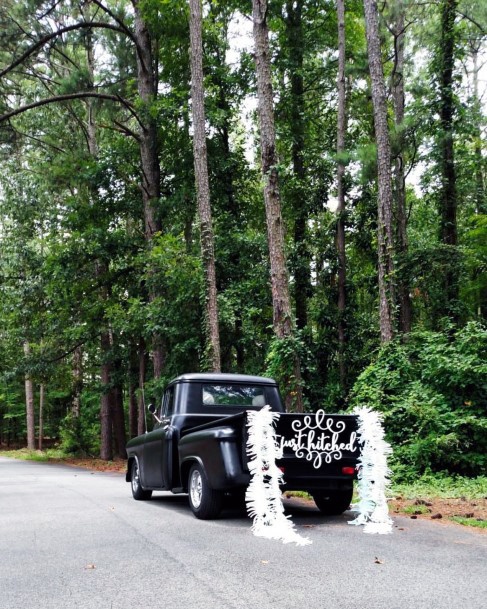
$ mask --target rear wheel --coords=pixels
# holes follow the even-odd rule
[[[188,490],[190,507],[196,517],[200,519],[212,519],[218,516],[221,510],[223,494],[222,492],[210,488],[204,468],[199,464],[194,464],[191,468],[188,480]]]
[[[140,473],[138,464],[137,460],[134,459],[132,463],[131,472],[131,486],[133,498],[137,500],[147,500],[151,498],[152,494],[152,490],[145,490],[141,487],[140,480]]]
[[[353,494],[353,489],[345,489],[343,490],[335,490],[323,491],[319,493],[313,493],[312,495],[318,509],[325,515],[337,515],[341,514],[349,508]]]

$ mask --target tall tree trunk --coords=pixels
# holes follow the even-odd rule
[[[283,221],[282,221],[278,181],[274,118],[272,83],[267,21],[267,0],[253,0],[253,33],[255,49],[255,58],[257,78],[258,108],[260,128],[262,172],[264,181],[264,195],[270,263],[271,283],[273,307],[273,324],[276,337],[280,339],[293,337],[294,330],[289,290],[289,282],[284,247]],[[295,408],[300,413],[303,409],[301,369],[297,354],[294,355],[293,378],[288,379],[287,386],[283,388],[286,394],[286,406]]]
[[[25,373],[25,391],[26,413],[27,441],[27,448],[30,450],[35,450],[35,423],[34,400],[34,390],[32,378],[30,373]],[[24,353],[27,360],[31,352],[30,343],[26,340],[23,345]]]
[[[113,432],[115,443],[115,456],[125,459],[127,455],[125,450],[126,440],[126,433],[124,412],[123,405],[123,390],[121,376],[121,363],[119,359],[116,359],[114,363],[114,372],[112,380],[111,403],[113,427]]]
[[[345,356],[346,338],[346,319],[345,315],[346,307],[346,253],[345,230],[345,213],[346,209],[345,202],[346,187],[345,182],[345,169],[346,165],[343,157],[347,146],[345,142],[347,123],[346,92],[346,77],[345,73],[346,59],[345,6],[343,0],[337,0],[338,34],[338,76],[337,80],[338,96],[337,139],[337,197],[338,201],[337,213],[336,243],[338,258],[338,342],[339,349],[338,354],[340,383],[343,391],[346,391],[347,380]]]
[[[365,19],[368,55],[373,107],[374,111],[374,122],[377,151],[378,195],[378,267],[380,334],[382,344],[389,341],[394,337],[395,304],[394,265],[394,245],[392,221],[392,195],[391,150],[387,119],[386,90],[382,63],[379,30],[379,21],[377,4],[375,0],[364,0]]]
[[[72,394],[73,394],[71,410],[72,416],[79,419],[80,413],[80,406],[81,394],[83,386],[82,357],[83,353],[81,345],[79,346],[73,351],[72,370],[73,383],[72,386]]]
[[[101,367],[101,380],[102,390],[100,414],[101,432],[100,458],[103,460],[113,460],[113,454],[112,413],[111,404],[111,366],[109,362],[110,342],[109,331],[103,330],[101,336],[101,356],[102,360]]]
[[[135,343],[131,347],[130,353],[129,372],[128,400],[129,400],[128,416],[129,430],[129,438],[134,438],[137,434],[137,402],[136,393],[138,369],[137,356],[137,351]]]
[[[143,338],[141,338],[139,344],[139,350],[138,354],[139,362],[139,383],[138,406],[137,429],[138,436],[142,434],[146,431],[146,425],[145,396],[144,389],[145,385],[146,363],[146,359],[145,342]]]
[[[458,0],[442,0],[441,11],[440,73],[439,77],[440,91],[440,117],[441,127],[440,134],[441,164],[441,177],[442,183],[440,205],[440,238],[443,244],[451,246],[457,246],[457,207],[456,174],[454,159],[453,126],[455,110],[454,91],[454,55],[456,35],[455,28],[455,20]],[[444,277],[444,290],[446,298],[446,314],[452,314],[456,319],[455,304],[458,299],[458,272],[450,265]]]
[[[45,391],[45,386],[42,382],[39,389],[39,417],[38,440],[38,448],[41,452],[43,448],[44,418],[44,413]]]
[[[441,8],[440,76],[440,109],[441,131],[441,163],[442,185],[440,228],[441,241],[445,244],[457,246],[457,221],[456,217],[457,211],[456,176],[454,161],[453,136],[453,123],[455,108],[453,85],[454,56],[455,42],[455,19],[458,0],[443,0]]]
[[[485,163],[482,152],[482,137],[480,129],[482,114],[482,106],[479,93],[479,73],[481,68],[478,64],[479,53],[478,42],[477,45],[471,48],[472,59],[473,63],[473,89],[475,116],[477,120],[477,124],[475,130],[475,136],[474,153],[476,162],[475,167],[476,192],[475,197],[477,214],[486,214],[487,210],[484,173]]]
[[[286,28],[289,53],[291,92],[290,98],[291,108],[291,122],[290,126],[292,143],[291,147],[294,182],[291,194],[294,219],[294,234],[295,258],[293,271],[294,275],[294,296],[296,312],[296,324],[299,329],[305,328],[307,324],[307,303],[310,286],[310,256],[306,242],[307,232],[308,208],[304,199],[306,171],[304,161],[305,137],[305,117],[303,68],[305,43],[303,35],[302,15],[303,5],[303,0],[286,0]]]
[[[221,368],[216,279],[214,245],[208,174],[205,122],[203,68],[202,19],[201,0],[190,0],[190,52],[191,74],[191,94],[192,102],[194,163],[201,238],[201,247],[206,283],[207,347],[209,363],[212,371],[219,372]]]
[[[102,393],[100,405],[100,458],[106,460],[113,459],[112,432],[113,421],[111,403],[111,343],[109,331],[103,318],[101,322],[103,327],[101,332],[100,343],[101,356],[100,373],[102,388]],[[87,107],[87,143],[90,155],[96,160],[98,153],[98,146],[93,101],[88,99],[86,103]],[[108,299],[108,290],[104,285],[108,271],[107,264],[99,258],[95,263],[95,275],[102,287],[99,298],[104,305]],[[87,64],[91,88],[94,88],[95,61],[91,31],[87,32],[86,42]],[[90,197],[93,201],[99,197],[96,188],[91,187]]]
[[[395,59],[392,80],[392,95],[394,106],[396,133],[396,145],[394,183],[394,191],[396,203],[397,229],[397,252],[404,259],[408,252],[406,197],[404,162],[403,148],[405,144],[403,132],[404,128],[405,104],[404,73],[405,6],[403,0],[397,0],[395,5],[394,42],[394,49]],[[412,314],[412,308],[408,282],[404,278],[400,278],[398,285],[399,327],[403,333],[411,332]]]
[[[145,236],[148,247],[151,248],[153,236],[162,230],[162,225],[157,211],[160,197],[160,176],[159,151],[157,131],[157,123],[153,115],[151,107],[157,97],[157,76],[155,72],[155,63],[152,50],[152,40],[147,26],[141,13],[139,0],[132,0],[134,11],[134,32],[137,48],[136,58],[137,68],[137,85],[139,95],[144,105],[142,113],[143,125],[139,132],[139,142],[141,162],[141,185],[144,214]],[[161,377],[165,360],[165,351],[162,337],[156,333],[153,337],[152,343],[154,375],[156,379]],[[157,297],[157,290],[152,286],[148,297],[151,302]]]

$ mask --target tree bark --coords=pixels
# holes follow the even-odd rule
[[[346,61],[345,7],[344,0],[337,0],[338,36],[338,76],[337,80],[338,98],[337,133],[337,197],[338,201],[337,212],[336,242],[338,261],[338,353],[340,384],[344,391],[347,385],[347,375],[345,358],[346,336],[346,320],[345,316],[346,306],[346,259],[345,218],[346,207],[345,198],[346,194],[345,173],[346,166],[343,156],[346,150],[347,111],[346,104],[346,77],[345,73]]]
[[[404,127],[405,105],[404,72],[405,7],[403,0],[397,0],[395,7],[396,12],[393,32],[394,38],[394,49],[395,59],[392,80],[392,95],[394,106],[394,114],[396,130],[396,145],[394,183],[394,190],[396,206],[397,226],[397,252],[404,259],[408,252],[406,193],[403,149],[405,145],[403,131]],[[403,333],[411,332],[412,314],[412,308],[408,282],[404,278],[400,278],[398,285],[399,327]]]
[[[45,386],[42,382],[39,389],[39,418],[38,441],[38,448],[41,452],[43,448],[43,437],[44,429],[43,431],[44,423],[44,414],[45,392]]]
[[[479,52],[479,47],[471,48],[473,67],[473,88],[475,116],[478,121],[475,131],[475,136],[474,153],[476,162],[475,167],[476,194],[475,198],[476,204],[476,214],[486,214],[487,211],[484,172],[485,162],[482,152],[482,137],[480,127],[482,115],[482,106],[479,93],[479,76],[480,68],[478,64]]]
[[[100,342],[102,363],[101,364],[101,380],[102,390],[100,414],[101,432],[100,458],[103,460],[113,460],[113,454],[112,413],[111,404],[111,367],[108,359],[108,355],[110,351],[110,338],[108,330],[102,331]]]
[[[455,42],[455,19],[458,0],[443,0],[441,9],[440,78],[440,109],[441,131],[441,162],[442,184],[440,231],[442,243],[457,246],[457,224],[456,217],[457,207],[456,184],[456,176],[454,160],[453,137],[453,123],[455,108],[453,85],[454,56]]]
[[[441,9],[440,72],[439,76],[440,92],[440,126],[441,175],[440,222],[440,239],[443,244],[455,247],[458,245],[457,222],[457,196],[455,162],[453,143],[453,124],[455,112],[454,86],[455,48],[456,37],[455,18],[459,0],[442,0]],[[444,278],[445,309],[443,313],[457,319],[458,313],[455,309],[455,303],[458,299],[459,285],[458,269],[453,265],[449,265]]]
[[[35,423],[34,400],[34,390],[32,378],[30,373],[25,373],[25,392],[26,414],[27,440],[27,448],[30,450],[35,450]],[[24,341],[23,348],[26,359],[29,358],[31,351],[30,344],[28,341]]]
[[[457,207],[456,174],[454,157],[453,126],[455,110],[454,89],[454,56],[456,35],[455,28],[455,20],[458,0],[443,0],[441,7],[440,71],[439,77],[440,91],[440,120],[441,180],[440,217],[440,239],[443,244],[456,247],[458,242],[457,231]],[[453,318],[457,317],[454,304],[458,299],[458,272],[450,265],[444,277],[444,289],[446,300],[445,314],[451,314]]]
[[[394,245],[392,221],[392,199],[391,150],[387,119],[386,90],[381,55],[378,8],[375,0],[364,0],[364,6],[368,56],[374,117],[374,122],[377,151],[378,197],[378,268],[380,335],[382,344],[389,341],[394,337],[395,305],[394,264]]]
[[[306,240],[307,232],[308,209],[304,198],[306,171],[304,161],[305,137],[305,118],[303,69],[305,40],[304,42],[302,20],[303,0],[288,0],[286,4],[286,28],[289,53],[291,92],[290,98],[291,108],[291,151],[294,181],[291,193],[294,219],[294,243],[295,247],[294,274],[294,296],[296,312],[296,324],[299,329],[305,328],[308,322],[307,309],[308,294],[310,289],[310,255]]]
[[[289,290],[289,282],[284,247],[284,239],[278,182],[277,161],[276,151],[272,83],[267,21],[267,0],[253,0],[253,33],[255,49],[255,59],[257,78],[258,110],[260,127],[261,159],[264,184],[264,195],[270,263],[271,284],[273,307],[273,325],[275,334],[278,339],[291,338],[294,332]],[[286,395],[286,406],[294,406],[299,413],[303,410],[301,369],[297,354],[294,355],[293,379],[288,379],[288,386],[284,388]]]
[[[137,435],[137,402],[136,393],[138,369],[138,360],[135,342],[131,347],[130,353],[129,372],[128,400],[129,402],[128,414],[129,436],[131,439]]]
[[[83,352],[81,346],[77,346],[73,353],[72,368],[73,383],[72,387],[73,397],[71,410],[73,417],[78,418],[80,415],[80,411],[81,395],[83,384],[82,359]]]
[[[146,368],[146,359],[145,342],[143,338],[141,338],[139,344],[139,351],[138,355],[139,359],[139,384],[138,403],[137,434],[140,435],[146,431],[146,420],[144,392]]]
[[[157,78],[154,68],[155,64],[152,49],[152,40],[147,26],[141,13],[139,0],[131,0],[134,8],[134,38],[136,42],[137,50],[136,60],[137,64],[137,82],[138,92],[144,106],[143,111],[143,125],[139,134],[139,140],[141,163],[141,184],[144,215],[145,236],[148,247],[151,248],[153,237],[163,229],[158,213],[158,208],[160,196],[160,176],[159,149],[157,131],[157,123],[151,111],[151,107],[157,97]],[[156,333],[153,337],[152,345],[154,376],[157,379],[161,377],[165,361],[165,351],[162,337]],[[156,289],[152,285],[149,295],[150,302],[154,301],[158,295]]]
[[[201,0],[190,0],[190,49],[192,114],[193,120],[193,143],[196,190],[200,223],[201,247],[206,283],[207,346],[208,356],[210,367],[213,372],[219,372],[221,368],[219,326],[218,328],[218,310],[216,280],[214,245],[208,174],[204,100],[203,64],[202,23]]]
[[[113,432],[115,443],[115,456],[125,459],[127,455],[125,450],[126,440],[126,434],[125,419],[123,405],[123,389],[121,377],[121,363],[118,358],[114,363],[114,372],[112,381],[111,402],[113,428]]]
[[[113,448],[112,444],[113,436],[112,430],[113,422],[113,414],[111,404],[112,381],[111,350],[110,333],[103,318],[101,321],[102,327],[100,342],[101,355],[100,374],[102,386],[102,394],[100,404],[100,421],[101,425],[100,436],[100,458],[106,460],[111,460],[113,456]],[[96,123],[92,101],[88,99],[86,103],[87,107],[87,143],[90,156],[96,159],[98,155],[98,146],[96,134]],[[108,291],[104,284],[108,271],[108,267],[104,260],[98,259],[95,263],[95,275],[102,287],[99,297],[104,305],[108,299]],[[94,59],[93,42],[90,29],[86,38],[87,65],[91,88],[94,88],[94,76],[95,70]],[[94,187],[90,185],[90,198],[95,201],[99,195]]]

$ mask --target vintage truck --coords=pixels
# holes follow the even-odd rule
[[[282,453],[277,463],[283,473],[284,491],[298,490],[310,493],[320,511],[327,515],[340,514],[348,508],[351,500],[359,450],[356,436],[357,418],[351,415],[328,415],[322,411],[310,414],[285,413],[277,384],[273,379],[247,375],[194,373],[181,375],[168,384],[159,408],[148,406],[155,420],[153,430],[130,440],[127,445],[128,461],[126,479],[131,485],[133,497],[137,500],[149,500],[153,491],[170,491],[174,493],[188,493],[190,507],[196,517],[202,519],[215,518],[220,512],[224,496],[230,494],[243,498],[250,479],[247,451],[247,412],[269,405],[272,411],[280,413],[276,428],[276,441]]]

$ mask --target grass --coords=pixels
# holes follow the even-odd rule
[[[451,520],[465,526],[477,527],[478,528],[487,529],[487,521],[485,520],[473,518],[469,518],[458,516],[453,516],[449,518]]]
[[[66,455],[59,449],[48,449],[44,451],[24,449],[0,451],[0,456],[10,457],[18,459],[42,462],[46,462],[50,459],[62,459]]]
[[[428,508],[426,506],[422,505],[409,505],[404,507],[402,511],[407,514],[417,515],[421,514],[425,514],[429,512]]]
[[[428,473],[419,478],[414,482],[406,484],[391,484],[391,490],[392,494],[399,495],[407,499],[426,498],[434,498],[434,497],[454,499],[464,497],[468,499],[478,499],[487,497],[487,476],[480,476],[476,478],[467,478],[459,476],[449,476],[442,474],[434,474]]]

